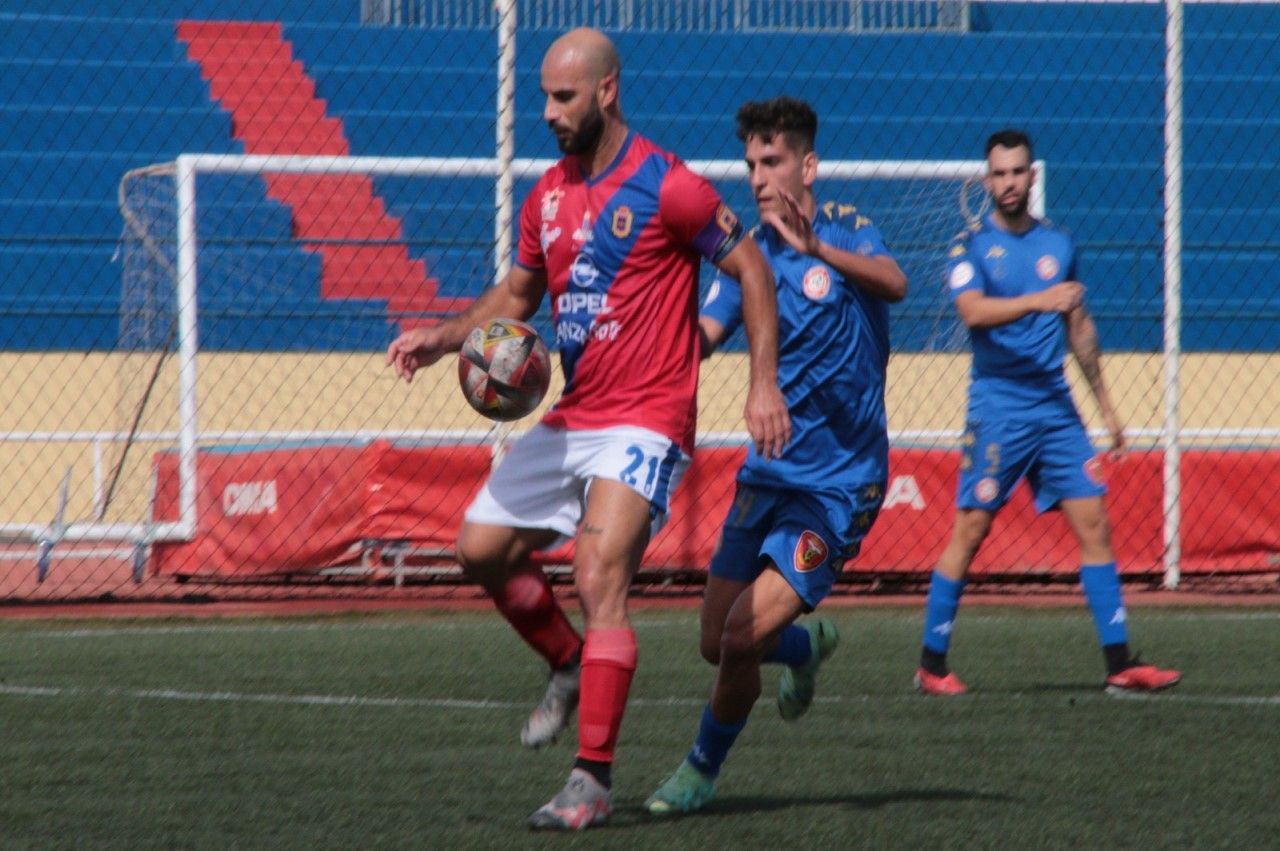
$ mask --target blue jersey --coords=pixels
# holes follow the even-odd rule
[[[781,458],[766,462],[751,448],[738,480],[748,484],[808,488],[848,488],[887,481],[888,443],[884,396],[889,347],[888,303],[869,294],[817,259],[797,253],[769,226],[758,226],[752,233],[775,273],[779,319],[779,384],[788,405],[793,435]],[[829,203],[819,209],[813,226],[820,240],[844,250],[870,256],[889,255],[879,230],[852,207]],[[715,281],[701,311],[731,332],[741,323],[741,289],[735,281],[720,274]]]
[[[970,328],[973,355],[970,409],[986,408],[1004,417],[1039,417],[1068,405],[1075,413],[1063,367],[1067,348],[1064,318],[1060,313],[1032,312],[1011,323],[989,328]],[[963,292],[975,291],[991,297],[1010,298],[1040,292],[1060,282],[1076,279],[1076,250],[1070,235],[1045,221],[1037,221],[1027,233],[1013,234],[996,226],[989,215],[982,223],[962,233],[950,248],[948,282],[953,300]]]

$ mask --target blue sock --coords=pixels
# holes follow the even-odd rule
[[[1105,646],[1127,643],[1127,614],[1124,606],[1120,581],[1115,561],[1098,565],[1085,565],[1081,567],[1080,574],[1083,591],[1092,614],[1100,645]]]
[[[966,581],[949,579],[935,570],[932,574],[929,592],[927,597],[923,638],[924,647],[944,656],[948,651],[953,627]]]
[[[762,661],[768,663],[779,663],[791,666],[799,666],[809,661],[812,655],[812,647],[809,631],[795,624],[789,624],[781,633],[777,644],[769,653],[765,655]]]
[[[747,721],[731,724],[723,724],[715,720],[708,704],[704,709],[697,739],[687,758],[690,763],[707,777],[714,778],[719,774],[721,767],[737,737],[744,728]]]

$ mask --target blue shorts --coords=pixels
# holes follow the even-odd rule
[[[861,543],[875,521],[884,498],[885,484],[876,483],[845,490],[819,491],[752,486],[738,482],[734,501],[723,527],[721,540],[709,568],[710,575],[733,581],[752,583],[772,562],[811,611],[826,597],[845,562],[857,556]]]
[[[1044,421],[970,420],[966,425],[956,503],[959,508],[997,511],[1006,503],[1019,480],[1025,477],[1033,491],[1037,511],[1042,512],[1055,507],[1061,500],[1101,496],[1106,493],[1100,462],[1080,420],[1076,418],[1056,418]]]

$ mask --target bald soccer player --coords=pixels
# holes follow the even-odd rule
[[[510,272],[462,314],[438,325],[406,332],[389,346],[388,361],[403,379],[459,347],[469,330],[494,317],[529,318],[548,290],[565,379],[565,392],[536,426],[514,443],[467,511],[456,549],[466,574],[484,587],[502,615],[551,668],[548,689],[522,729],[521,742],[535,749],[554,741],[578,709],[578,756],[563,789],[529,818],[532,828],[581,829],[604,823],[610,813],[612,761],[637,658],[637,644],[628,613],[627,590],[648,542],[667,519],[671,495],[688,466],[694,444],[699,354],[697,286],[700,261],[706,259],[741,285],[751,364],[745,419],[756,450],[766,459],[779,456],[790,437],[790,420],[777,381],[777,309],[772,274],[761,252],[709,183],[686,168],[678,158],[628,128],[620,103],[621,64],[613,44],[599,31],[577,28],[551,44],[540,67],[545,119],[565,156],[542,175],[521,209],[517,256]],[[574,577],[586,624],[583,636],[571,625],[532,555],[577,535]]]

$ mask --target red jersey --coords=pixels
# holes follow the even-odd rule
[[[700,259],[718,262],[742,240],[743,228],[708,181],[690,171],[678,158],[635,133],[629,133],[617,158],[597,177],[585,180],[575,157],[565,157],[541,177],[521,209],[517,263],[529,270],[545,270],[552,301],[552,312],[566,383],[562,397],[543,418],[548,425],[572,429],[599,429],[622,425],[644,427],[669,437],[691,455],[695,436],[698,369],[697,295]]]

